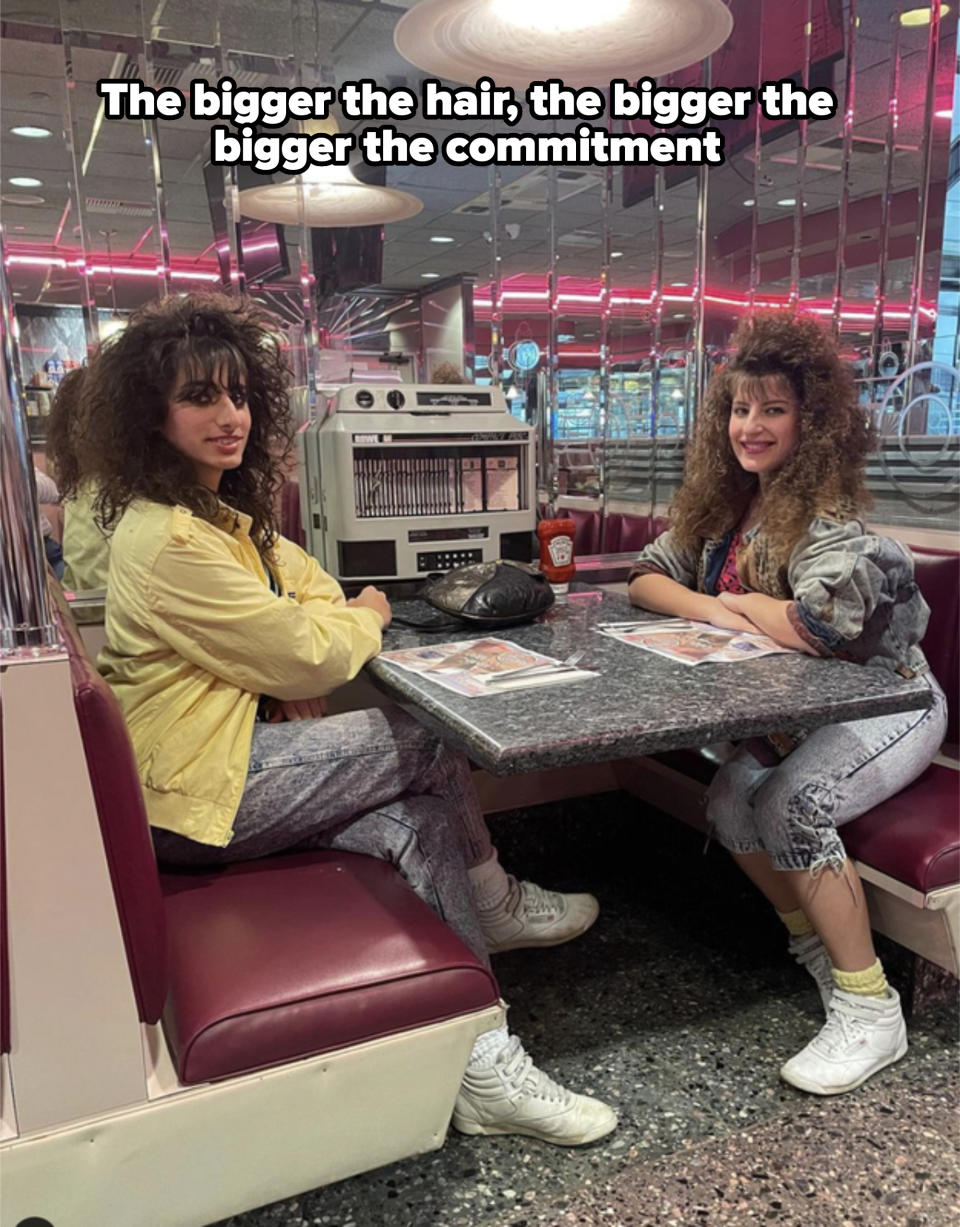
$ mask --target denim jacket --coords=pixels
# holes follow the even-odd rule
[[[931,613],[915,582],[913,560],[908,549],[892,539],[869,532],[861,522],[815,518],[790,555],[786,577],[790,600],[787,614],[796,633],[819,654],[887,668],[908,677],[929,669],[920,646]],[[630,572],[630,579],[649,573],[661,573],[691,589],[713,596],[733,534],[714,540],[701,540],[682,550],[674,543],[672,530],[668,530],[643,549]],[[745,535],[748,542],[758,537],[759,528]]]

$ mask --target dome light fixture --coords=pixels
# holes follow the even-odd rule
[[[931,22],[932,12],[931,7],[909,9],[901,13],[899,19],[901,26],[908,27],[918,27],[927,25]],[[940,16],[941,20],[949,14],[951,8],[945,4],[940,6]]]
[[[607,87],[613,77],[663,76],[703,59],[727,41],[734,22],[723,0],[528,0],[418,0],[398,21],[393,37],[397,50],[408,62],[439,77],[473,85],[480,76],[490,77],[496,84],[522,90],[533,81],[559,77],[567,87]]]
[[[303,175],[285,182],[247,189],[239,193],[240,210],[243,215],[261,221],[297,225],[301,220],[301,189],[303,201],[302,221],[310,228],[333,228],[381,224],[410,218],[422,210],[423,202],[411,194],[390,188],[364,183],[347,166],[309,167]]]

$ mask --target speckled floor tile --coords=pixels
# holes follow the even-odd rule
[[[494,961],[512,1026],[540,1065],[574,1089],[590,1091],[619,1107],[619,1130],[592,1148],[567,1150],[520,1138],[478,1139],[451,1134],[442,1150],[231,1218],[219,1227],[539,1227],[545,1224],[732,1224],[753,1219],[704,1217],[728,1210],[726,1195],[709,1203],[681,1195],[692,1180],[700,1189],[695,1160],[720,1173],[725,1191],[732,1171],[772,1170],[772,1150],[781,1156],[771,1193],[759,1176],[729,1194],[750,1207],[754,1219],[814,1227],[839,1227],[847,1221],[866,1227],[907,1226],[911,1190],[940,1209],[956,1191],[956,1178],[945,1173],[951,1139],[936,1124],[956,1061],[956,1011],[951,1001],[927,1010],[911,1025],[909,1056],[861,1091],[836,1101],[814,1101],[778,1081],[778,1065],[814,1035],[823,1016],[813,982],[786,957],[784,933],[768,908],[717,846],[703,854],[703,837],[619,793],[499,816],[490,822],[504,865],[549,887],[592,890],[602,902],[596,926],[578,942],[542,952],[516,951]],[[910,959],[887,942],[881,950],[891,980],[901,988]],[[920,1208],[914,1227],[940,1227],[948,1221]],[[800,1178],[809,1179],[825,1218],[809,1217],[811,1201]],[[799,1159],[809,1153],[821,1167],[803,1176]],[[861,1137],[864,1143],[845,1157],[842,1142]],[[664,1190],[666,1201],[651,1200],[654,1186]],[[865,1139],[875,1131],[885,1150]],[[688,1217],[670,1219],[671,1206]]]
[[[909,1079],[878,1081],[845,1099],[806,1100],[780,1120],[696,1147],[686,1146],[668,1158],[626,1169],[610,1181],[584,1189],[538,1221],[560,1224],[606,1224],[610,1227],[738,1227],[742,1224],[771,1223],[792,1227],[945,1227],[960,1216],[960,1169],[958,1165],[956,1118],[958,1083],[956,1076],[944,1080],[937,1088],[915,1087]]]

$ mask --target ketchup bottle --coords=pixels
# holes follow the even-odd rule
[[[547,578],[555,593],[562,594],[567,592],[569,584],[575,573],[573,546],[575,527],[573,519],[554,518],[539,521],[537,532],[540,544],[540,570]]]

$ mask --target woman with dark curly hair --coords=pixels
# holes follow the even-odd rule
[[[863,472],[873,433],[834,345],[814,320],[780,313],[758,316],[740,326],[732,361],[713,377],[700,413],[682,487],[673,503],[671,528],[643,551],[631,572],[629,594],[636,605],[732,629],[763,632],[785,647],[927,679],[933,698],[929,709],[820,728],[801,739],[779,735],[741,745],[715,776],[708,794],[708,817],[719,839],[779,913],[790,934],[790,951],[817,981],[828,1016],[820,1034],[781,1068],[781,1077],[803,1090],[824,1095],[849,1091],[906,1053],[906,1034],[898,995],[888,984],[874,950],[862,886],[837,829],[906,786],[928,766],[946,734],[946,703],[919,647],[930,614],[914,579],[909,550],[868,530],[860,517],[868,504]]]
[[[75,592],[104,589],[107,581],[110,531],[102,528],[95,515],[98,488],[83,477],[79,465],[79,448],[85,432],[82,414],[82,391],[86,377],[86,368],[78,368],[67,373],[62,380],[53,401],[47,429],[47,455],[55,467],[63,498],[63,533],[62,544],[65,567],[62,578],[65,586]]]
[[[173,865],[224,864],[297,848],[339,848],[387,859],[485,962],[490,951],[557,944],[582,934],[598,915],[593,896],[552,893],[504,874],[493,851],[466,761],[398,709],[356,711],[325,718],[324,697],[353,677],[378,650],[392,614],[385,594],[370,586],[350,600],[311,557],[277,533],[276,498],[290,433],[286,369],[278,341],[257,309],[243,300],[199,296],[166,300],[145,310],[103,348],[85,383],[79,470],[97,485],[100,522],[114,525],[107,590],[106,641],[98,665],[122,706],[135,751],[158,858]],[[604,1103],[564,1089],[541,1072],[504,1026],[477,1039],[457,1101],[453,1124],[469,1134],[526,1134],[566,1146],[590,1142],[614,1129],[617,1117]]]

